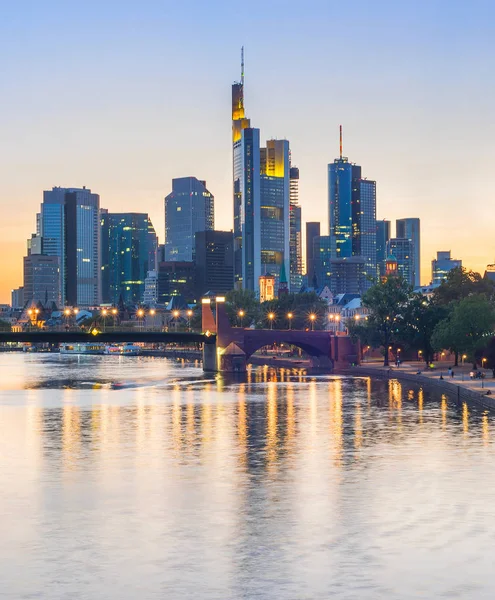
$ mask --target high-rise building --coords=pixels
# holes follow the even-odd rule
[[[315,238],[320,237],[320,222],[306,222],[306,274],[308,281],[308,285],[313,286],[313,279],[315,275],[315,257],[314,251],[315,247],[314,242]]]
[[[85,188],[65,188],[55,187],[49,191],[44,191],[39,220],[39,232],[43,241],[43,251],[46,256],[59,256],[61,303],[74,306],[94,306],[99,304],[101,300],[100,225],[100,200],[98,195]]]
[[[326,286],[330,287],[332,251],[333,240],[332,240],[331,236],[321,236],[313,236],[312,263],[313,275],[310,277],[308,272],[308,286],[314,288],[322,288]]]
[[[439,284],[447,278],[449,272],[456,268],[462,267],[462,260],[451,259],[451,251],[437,251],[437,258],[432,260],[432,284]]]
[[[301,208],[299,204],[299,169],[296,167],[290,167],[290,192],[289,197],[290,205],[289,209],[290,213],[289,217],[290,237],[290,291],[294,293],[300,290],[302,283],[303,266],[302,261],[302,219]]]
[[[236,287],[249,289],[259,293],[259,277],[270,271],[275,277],[277,286],[282,262],[285,263],[286,272],[290,272],[290,159],[289,142],[285,140],[269,140],[264,148],[260,147],[260,129],[250,128],[250,120],[245,118],[244,101],[244,68],[242,60],[241,81],[233,84],[232,90],[233,180],[234,215],[234,251]]]
[[[340,157],[328,166],[329,206],[329,233],[333,240],[334,251],[331,258],[349,258],[353,256],[358,256],[364,259],[366,273],[369,278],[375,279],[377,275],[376,240],[376,182],[363,178],[360,166],[349,163],[348,158],[342,156],[342,136],[341,134]]]
[[[412,286],[414,286],[414,266],[413,243],[410,239],[404,238],[391,238],[387,244],[387,257],[395,257],[397,264],[397,274],[404,279]]]
[[[377,264],[378,274],[380,278],[384,276],[386,271],[387,243],[391,236],[391,222],[386,220],[378,220],[376,223],[376,248]]]
[[[421,285],[420,268],[420,218],[404,218],[396,220],[396,238],[410,239],[412,243],[413,259],[413,265],[414,279],[413,284],[416,288]]]
[[[60,290],[59,257],[40,254],[30,254],[24,258],[24,285],[23,298],[26,302],[39,301],[45,306],[49,303],[54,303],[59,306],[60,300]]]
[[[151,270],[153,271],[148,271],[147,276],[145,279],[145,286],[143,299],[143,303],[148,306],[155,306],[158,301],[158,274],[156,270]]]
[[[234,262],[233,239],[233,231],[205,231],[203,232],[197,232],[195,236],[195,252],[196,280],[197,290],[196,295],[199,299],[208,292],[212,292],[216,295],[223,295],[230,291],[234,288]]]
[[[487,265],[484,275],[484,278],[495,282],[495,264],[492,263]]]
[[[272,274],[268,273],[259,277],[259,295],[260,303],[262,303],[273,300],[275,297],[275,278]]]
[[[206,186],[206,181],[198,180],[194,176],[172,179],[172,192],[165,199],[165,262],[175,261],[188,262],[193,260],[194,247],[195,243],[194,238],[197,231],[214,230],[214,197]]]
[[[341,294],[355,294],[362,295],[366,289],[370,287],[366,270],[367,266],[363,257],[359,256],[350,257],[335,259],[331,259],[330,264],[330,283],[329,288],[334,295]]]
[[[12,309],[20,309],[24,308],[25,304],[24,299],[24,289],[21,285],[20,287],[12,290],[11,295],[11,305]]]
[[[143,301],[146,278],[148,271],[156,271],[157,237],[153,226],[147,213],[113,213],[103,212],[101,216],[102,230],[102,266],[103,302],[117,304],[121,299],[126,305],[138,304]]]
[[[182,261],[161,262],[158,266],[158,304],[168,304],[174,296],[179,296],[183,298],[186,303],[196,303],[195,264],[191,261],[186,262]]]

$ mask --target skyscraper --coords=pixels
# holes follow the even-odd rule
[[[43,251],[47,256],[59,256],[61,303],[76,306],[97,306],[101,299],[100,224],[100,200],[98,195],[85,188],[66,188],[54,187],[51,191],[44,191],[39,220],[39,227],[43,243]]]
[[[363,178],[360,166],[348,162],[348,158],[342,156],[342,127],[341,130],[340,157],[328,166],[329,212],[329,232],[333,241],[332,258],[348,258],[354,256],[363,257],[367,277],[375,279],[377,275],[376,248],[376,182]],[[368,287],[372,284],[370,280]]]
[[[437,254],[437,258],[432,260],[432,284],[439,284],[446,279],[450,271],[456,268],[462,267],[462,260],[451,259],[451,251],[439,251]]]
[[[290,162],[289,141],[270,139],[264,148],[260,147],[260,129],[251,128],[249,119],[245,119],[244,100],[244,62],[242,58],[241,71],[241,81],[232,85],[233,182],[234,216],[234,251],[236,287],[250,289],[259,293],[259,277],[269,272],[275,275],[277,285],[282,262],[285,263],[286,272],[290,272]]]
[[[376,246],[377,264],[378,274],[380,278],[384,276],[386,271],[387,243],[391,237],[390,232],[390,228],[391,224],[390,221],[384,220],[376,221]]]
[[[172,192],[165,199],[165,261],[192,261],[195,243],[194,238],[197,231],[214,230],[214,197],[206,186],[206,182],[192,177],[172,179]]]
[[[60,300],[60,296],[59,257],[40,254],[28,254],[24,259],[24,298],[26,302],[36,301],[40,302],[45,306],[49,303],[55,303],[58,307]]]
[[[302,221],[301,208],[299,204],[299,169],[296,167],[290,167],[290,214],[289,218],[290,234],[290,291],[294,293],[300,290],[302,283],[302,275],[303,271],[302,262]]]
[[[387,244],[387,257],[395,257],[397,264],[397,274],[403,278],[412,286],[414,286],[414,267],[413,244],[411,240],[406,238],[391,238]]]
[[[306,222],[306,273],[309,287],[313,285],[313,280],[315,273],[315,260],[314,247],[315,249],[314,240],[315,238],[320,236],[320,222]]]
[[[197,289],[196,296],[198,299],[208,292],[212,292],[216,295],[223,295],[230,291],[234,288],[234,268],[233,235],[232,231],[206,231],[196,233],[195,240],[195,251],[196,283]]]
[[[125,304],[137,304],[143,301],[145,282],[148,271],[154,271],[156,267],[157,236],[147,213],[110,213],[104,212],[102,216],[102,269],[104,286],[103,293],[103,298],[105,302],[117,304],[121,297]]]
[[[420,218],[404,218],[396,220],[396,238],[410,239],[412,243],[413,261],[413,265],[414,279],[413,283],[415,287],[419,287],[421,284],[420,269]]]

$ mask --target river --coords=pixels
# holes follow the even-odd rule
[[[0,598],[95,599],[342,599],[493,598],[492,554],[495,543],[494,421],[492,414],[414,386],[368,379],[305,375],[303,371],[252,369],[244,382],[204,376],[200,368],[159,358],[0,354],[0,359]]]

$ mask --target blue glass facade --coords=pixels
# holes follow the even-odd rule
[[[409,239],[412,243],[413,265],[413,271],[414,285],[417,287],[421,285],[420,270],[420,218],[405,218],[396,220],[396,238]]]
[[[413,245],[411,240],[403,238],[391,238],[387,244],[387,256],[391,255],[395,257],[397,261],[397,269],[398,275],[404,279],[412,286],[414,286],[414,268]]]
[[[384,220],[376,221],[376,246],[377,268],[379,277],[384,277],[386,271],[387,243],[390,238],[390,221]]]

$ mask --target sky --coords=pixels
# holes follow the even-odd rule
[[[422,282],[430,282],[431,261],[437,250],[448,250],[467,267],[482,271],[495,260],[495,205],[492,186],[492,170],[495,159],[495,3],[485,0],[352,1],[316,0],[251,0],[243,4],[216,0],[140,0],[87,0],[83,2],[25,0],[0,3],[0,245],[0,302],[9,302],[11,289],[22,284],[22,261],[45,188],[87,186],[100,195],[102,206],[112,211],[149,212],[161,241],[164,233],[163,200],[174,177],[193,176],[204,180],[215,197],[216,229],[232,229],[231,83],[240,77],[240,46],[245,46],[245,105],[253,127],[260,127],[262,139],[289,138],[293,163],[300,168],[300,199],[304,221],[321,221],[323,233],[327,233],[327,164],[339,155],[339,124],[344,127],[344,156],[363,167],[363,176],[377,181],[377,212],[379,218],[421,217],[422,233]]]

